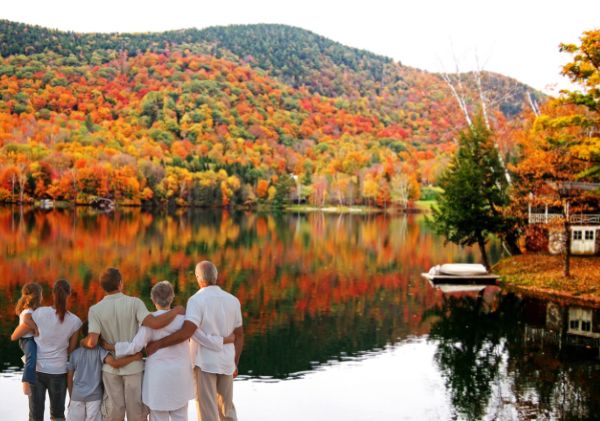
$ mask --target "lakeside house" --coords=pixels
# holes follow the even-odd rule
[[[558,302],[531,298],[526,300],[524,315],[524,340],[527,345],[539,348],[544,348],[550,345],[561,350],[567,347],[583,350],[594,350],[600,359],[600,308],[586,307],[578,305],[571,305]]]
[[[600,183],[564,182],[560,188],[572,191],[589,192],[593,193],[587,197],[583,206],[579,202],[579,208],[585,208],[586,212],[571,212],[573,206],[568,201],[564,208],[549,205],[546,200],[543,207],[534,207],[534,202],[540,197],[547,197],[549,192],[543,192],[538,198],[531,192],[528,203],[528,224],[543,226],[547,241],[547,249],[552,254],[562,254],[566,241],[564,231],[562,231],[562,222],[567,218],[569,223],[571,250],[572,255],[600,255]],[[557,183],[549,183],[547,185],[551,191],[558,191]],[[599,195],[593,195],[597,191]]]
[[[35,204],[41,209],[46,210],[50,210],[54,208],[54,197],[48,193],[46,193],[41,196],[39,201]]]

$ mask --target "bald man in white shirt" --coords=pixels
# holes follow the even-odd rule
[[[186,320],[180,330],[155,342],[150,343],[146,348],[148,356],[162,348],[174,345],[191,338],[198,329],[202,330],[205,334],[226,337],[233,332],[235,336],[234,344],[224,344],[221,350],[217,351],[203,347],[198,347],[195,358],[194,376],[196,385],[196,403],[198,419],[204,421],[236,421],[237,417],[233,401],[233,380],[237,373],[237,369],[244,342],[241,308],[239,300],[216,285],[218,273],[214,264],[208,261],[197,263],[195,273],[201,289],[188,300],[186,312]]]

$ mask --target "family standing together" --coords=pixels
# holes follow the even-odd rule
[[[53,306],[42,307],[42,288],[36,282],[23,285],[22,295],[15,308],[20,321],[11,338],[18,341],[24,353],[23,389],[29,398],[29,421],[43,421],[46,393],[50,402],[51,420],[65,420],[65,403],[68,392],[69,398],[67,421],[124,421],[138,421],[187,420],[188,401],[195,398],[198,420],[237,420],[233,399],[233,384],[243,346],[243,333],[241,307],[238,299],[217,286],[217,269],[209,260],[196,264],[195,274],[200,288],[188,301],[186,310],[181,305],[171,309],[175,291],[168,281],[158,282],[151,290],[151,299],[157,310],[151,314],[141,300],[124,294],[122,277],[118,269],[110,268],[100,276],[100,284],[106,295],[100,302],[90,307],[87,322],[83,324],[79,318],[68,310],[68,298],[72,291],[67,280],[59,280],[52,286]],[[141,352],[144,348],[147,356],[144,364]]]

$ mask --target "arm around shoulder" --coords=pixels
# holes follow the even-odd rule
[[[162,328],[166,326],[174,320],[177,315],[182,315],[186,313],[182,306],[178,306],[160,315],[156,316],[152,314],[147,314],[142,320],[141,325],[152,329],[158,329]]]

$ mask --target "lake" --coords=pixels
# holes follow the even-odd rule
[[[73,288],[71,310],[84,318],[90,305],[103,297],[97,278],[109,265],[121,268],[128,293],[141,297],[151,309],[149,290],[155,282],[167,279],[174,284],[180,305],[198,289],[192,272],[197,261],[210,258],[218,267],[221,286],[236,295],[242,303],[246,338],[233,398],[241,420],[298,420],[595,419],[600,412],[600,367],[597,350],[589,346],[572,347],[564,330],[557,336],[547,321],[551,306],[566,315],[565,305],[507,293],[494,286],[478,292],[441,293],[419,275],[437,263],[478,261],[478,251],[445,244],[429,230],[422,216],[325,214],[267,214],[180,210],[174,213],[154,214],[126,208],[110,214],[100,214],[88,208],[47,212],[0,207],[0,361],[0,416],[7,420],[26,419],[27,403],[20,390],[20,349],[7,338],[18,320],[11,314],[23,282],[38,281],[47,289],[56,278],[68,278]],[[499,244],[492,242],[489,253],[496,261],[500,255]]]

